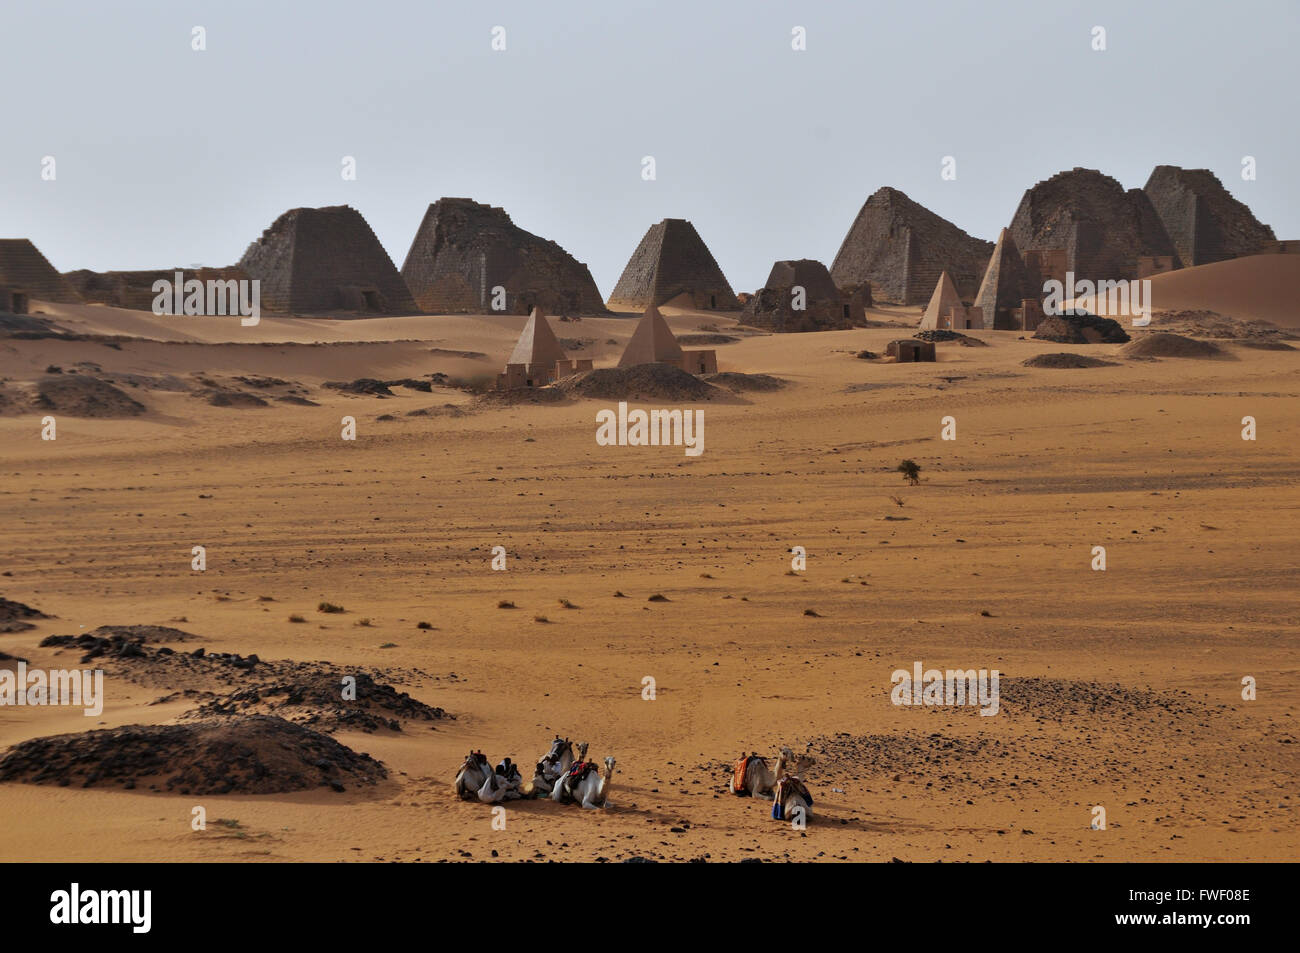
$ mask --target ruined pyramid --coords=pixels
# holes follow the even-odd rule
[[[1064,267],[1079,280],[1122,280],[1139,278],[1139,258],[1158,256],[1176,258],[1176,251],[1148,195],[1138,188],[1126,191],[1118,181],[1095,170],[1076,168],[1036,184],[1025,193],[1008,229],[1022,254],[1038,250],[1065,249]]]
[[[609,308],[626,311],[638,311],[665,303],[682,294],[688,295],[695,309],[722,310],[737,310],[740,304],[713,256],[691,223],[682,219],[665,219],[649,229],[630,259],[609,299]]]
[[[38,299],[63,303],[77,303],[81,298],[29,239],[0,239],[0,310],[7,310],[20,297],[27,300]]]
[[[942,271],[948,271],[961,294],[973,297],[992,251],[992,244],[973,237],[895,189],[884,186],[870,196],[859,211],[832,264],[829,274],[840,289],[870,281],[874,299],[907,305],[926,301]]]
[[[238,265],[252,278],[260,281],[262,310],[298,314],[337,312],[410,314],[418,311],[415,302],[392,261],[361,214],[347,205],[318,208],[297,208],[282,214],[247,250]]]
[[[963,307],[957,287],[946,270],[941,273],[919,325],[919,329],[936,329],[941,326],[950,309]]]
[[[669,363],[681,366],[685,354],[656,306],[651,305],[645,311],[638,323],[617,365],[621,368],[654,363]]]
[[[425,311],[436,313],[529,313],[536,305],[559,315],[608,313],[589,269],[557,244],[517,227],[504,210],[461,198],[441,198],[427,209],[403,265],[402,274],[418,305]],[[495,288],[505,289],[503,299],[493,292]]]
[[[1183,169],[1177,166],[1161,165],[1154,169],[1143,190],[1157,213],[1184,267],[1189,267],[1258,253],[1263,243],[1276,240],[1272,228],[1260,222],[1246,205],[1234,198],[1211,171],[1203,169]]]
[[[1020,308],[1025,298],[1042,298],[1032,284],[1018,249],[1007,228],[1001,231],[973,304],[983,310],[986,326],[1004,330],[1017,329],[1010,313],[1013,309]]]

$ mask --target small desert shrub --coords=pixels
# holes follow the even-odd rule
[[[342,613],[346,610],[340,605],[334,604],[327,601],[323,601],[318,604],[318,611],[324,613]]]
[[[910,459],[907,459],[900,462],[896,470],[913,485],[919,485],[919,480],[920,466]]]
[[[542,615],[537,615],[533,618],[535,622],[546,624],[550,621],[546,616]]]
[[[305,623],[306,619],[301,615],[297,614],[293,614],[288,617],[288,621],[291,623]]]
[[[417,629],[430,630],[434,628],[428,621],[422,621],[417,624]]]
[[[397,643],[385,642],[378,647],[381,649],[388,649],[397,647]]]
[[[497,609],[514,609],[515,605],[512,601],[504,600],[500,600],[497,605]]]
[[[362,627],[371,627],[371,621],[368,617],[357,620],[356,625]]]
[[[559,603],[563,608],[570,609],[578,609],[579,607],[574,604],[566,598],[559,599]]]
[[[648,601],[653,602],[669,602],[670,600],[665,596],[661,594],[656,593],[648,598]]]
[[[803,614],[804,616],[820,618],[821,617],[819,613],[813,609],[809,608],[804,610]]]

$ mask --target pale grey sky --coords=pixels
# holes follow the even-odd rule
[[[829,264],[862,202],[879,186],[891,185],[978,237],[994,239],[1029,186],[1065,168],[1095,167],[1139,188],[1157,163],[1210,168],[1282,238],[1300,238],[1300,130],[1297,123],[1299,4],[1293,0],[1236,0],[1232,3],[1035,0],[868,3],[861,0],[637,2],[630,0],[483,2],[210,0],[105,3],[44,1],[0,6],[4,82],[0,84],[0,237],[31,237],[59,269],[107,270],[232,263],[274,218],[291,207],[348,204],[362,211],[399,268],[427,204],[441,196],[465,196],[506,208],[518,225],[558,242],[588,265],[606,297],[647,226],[667,216],[692,219],[737,291],[755,289],[776,259],[814,257]],[[357,158],[357,181],[340,178],[344,155]],[[191,50],[192,27],[206,28],[207,51]],[[1257,159],[1258,180],[1242,181],[1241,159]],[[941,160],[956,157],[957,180],[940,180]],[[794,26],[806,28],[807,51],[790,49]],[[491,50],[492,27],[506,28],[506,51]],[[1091,49],[1092,27],[1107,29],[1107,50]],[[644,155],[656,158],[657,180],[640,178]],[[56,158],[56,181],[41,179],[42,157]]]

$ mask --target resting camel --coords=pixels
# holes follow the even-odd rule
[[[791,775],[785,775],[778,779],[773,796],[772,818],[779,820],[791,820],[796,816],[801,816],[805,824],[812,821],[812,798],[801,778]]]
[[[574,800],[580,803],[583,808],[592,809],[609,806],[607,798],[615,766],[615,759],[611,756],[604,759],[605,768],[603,774],[593,769],[583,777],[571,791]]]
[[[471,751],[466,758],[458,772],[455,781],[455,789],[458,796],[466,800],[472,800],[476,798],[484,783],[488,781],[493,772],[485,755],[480,751]]]
[[[550,751],[539,761],[537,774],[533,782],[534,791],[545,796],[550,794],[557,779],[565,775],[574,762],[572,743],[568,738],[561,739],[558,735],[553,742]]]
[[[735,774],[739,772],[739,768],[728,781],[728,789],[732,794],[756,796],[765,795],[772,792],[778,780],[787,773],[800,775],[815,763],[815,758],[806,752],[796,757],[788,746],[783,746],[779,752],[774,770],[768,768],[767,759],[752,753],[745,768],[742,785],[737,787]]]

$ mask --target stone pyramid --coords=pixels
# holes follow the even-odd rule
[[[284,213],[248,248],[239,264],[251,278],[261,281],[261,305],[264,310],[294,314],[337,312],[411,314],[418,310],[406,284],[361,213],[348,206],[297,208]]]
[[[514,314],[528,314],[536,305],[559,315],[608,313],[587,265],[576,260],[557,243],[542,238],[516,226],[504,210],[462,198],[443,198],[428,207],[403,265],[401,273],[421,309],[434,313],[488,313],[494,310]],[[504,308],[493,308],[495,287],[505,289]]]
[[[1175,166],[1162,165],[1155,168],[1143,190],[1162,222],[1184,266],[1189,267],[1256,253],[1264,242],[1276,240],[1272,228],[1260,222],[1246,205],[1234,198],[1211,171],[1203,169],[1185,169]]]
[[[920,329],[937,329],[940,325],[940,320],[953,308],[962,308],[962,303],[955,284],[946,270],[941,273],[940,277],[919,325]]]
[[[684,357],[682,349],[658,309],[652,305],[646,309],[638,323],[618,363],[617,367],[629,367],[642,364],[669,363],[680,365]]]
[[[82,300],[65,279],[50,263],[29,239],[0,239],[0,287],[10,293],[24,294],[29,298],[65,303],[75,303]]]
[[[695,309],[720,310],[739,310],[740,304],[713,256],[691,223],[682,219],[665,219],[648,230],[626,266],[608,302],[612,310],[639,311],[662,304],[682,294],[688,295]]]
[[[534,307],[508,360],[507,364],[542,365],[550,365],[569,359],[551,329],[543,311],[540,307]]]
[[[973,305],[982,308],[987,328],[991,326],[998,329],[1015,329],[1008,312],[1012,309],[1019,308],[1025,298],[1041,298],[1041,294],[1032,285],[1016,244],[1008,229],[1002,228]]]

